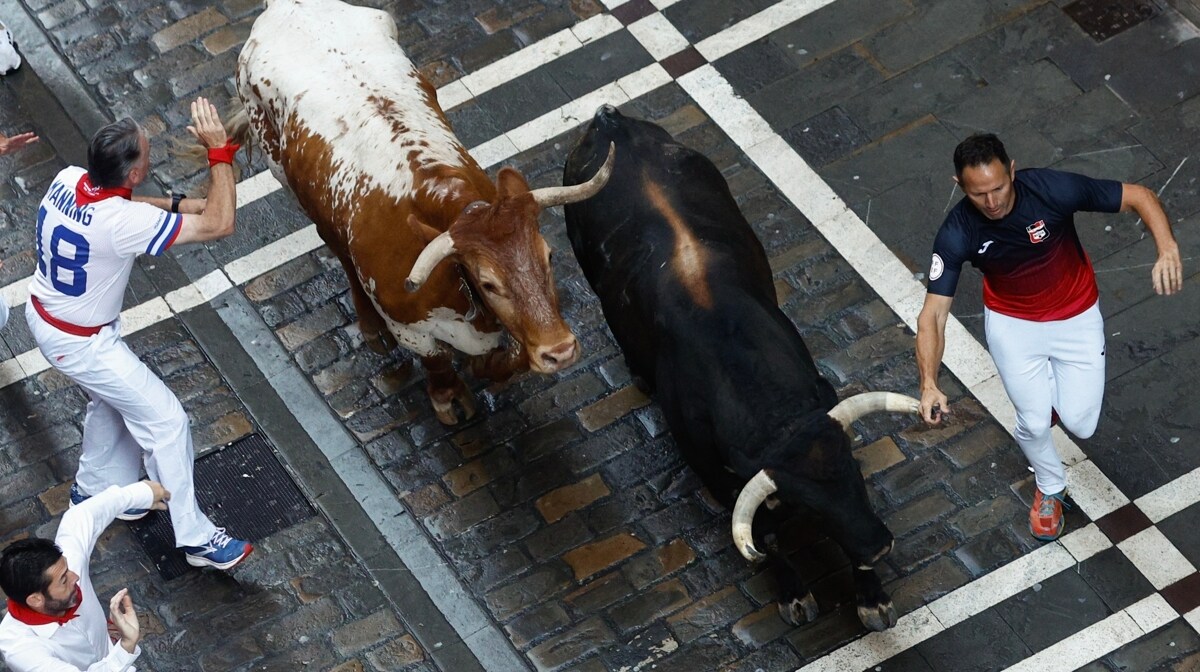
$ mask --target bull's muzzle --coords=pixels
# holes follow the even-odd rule
[[[553,346],[542,346],[536,347],[531,350],[530,364],[531,368],[540,373],[555,373],[573,364],[578,360],[580,352],[578,341],[575,336],[571,335],[566,339]]]

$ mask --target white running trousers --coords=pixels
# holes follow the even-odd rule
[[[1098,302],[1082,313],[1066,320],[1041,322],[1019,319],[985,309],[985,330],[988,347],[1006,391],[1016,410],[1015,438],[1034,470],[1037,486],[1045,494],[1057,494],[1066,488],[1065,470],[1053,444],[1051,433],[1051,410],[1056,410],[1064,427],[1077,437],[1085,439],[1093,434],[1099,418],[1105,381],[1105,342],[1102,317]]]
[[[85,337],[68,334],[46,323],[29,302],[26,306],[26,320],[43,356],[58,370],[82,387],[90,397],[85,416],[81,452],[76,478],[79,488],[86,494],[99,494],[112,485],[126,486],[139,480],[143,459],[148,477],[161,483],[172,494],[168,505],[177,545],[201,546],[207,543],[216,527],[197,505],[193,483],[193,448],[188,417],[176,396],[129,348],[120,337],[119,321],[104,327],[97,335]]]

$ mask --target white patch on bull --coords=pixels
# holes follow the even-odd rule
[[[495,350],[500,346],[502,331],[488,333],[479,331],[462,315],[446,307],[439,307],[432,310],[426,319],[410,324],[400,323],[387,316],[376,304],[376,308],[383,317],[389,330],[401,345],[421,356],[432,356],[439,352],[438,342],[446,343],[456,350],[472,355],[482,355]]]
[[[431,187],[427,187],[424,191],[424,196],[434,201],[443,202],[448,200],[454,196],[461,185],[457,181],[447,180],[440,180]]]
[[[288,138],[282,133],[291,122],[326,141],[332,154],[333,176],[311,176],[314,188],[331,190],[337,210],[353,212],[364,193],[375,187],[399,201],[413,196],[414,185],[410,164],[460,166],[464,149],[427,101],[416,69],[398,45],[395,21],[384,11],[347,5],[335,0],[274,0],[253,24],[252,34],[239,58],[238,90],[248,109],[261,105],[261,110],[250,118],[261,119],[263,110],[280,133],[281,152],[286,153]]]
[[[938,253],[933,253],[929,275],[929,281],[935,281],[942,276],[944,269],[944,262]]]

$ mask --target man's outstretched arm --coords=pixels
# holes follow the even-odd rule
[[[931,424],[939,424],[940,414],[948,412],[948,399],[938,386],[938,376],[944,352],[945,340],[945,330],[953,298],[927,292],[923,307],[918,317],[918,328],[916,338],[916,356],[920,380],[920,412],[924,420]],[[936,416],[933,411],[936,406],[940,410]]]
[[[1177,242],[1173,234],[1169,220],[1156,194],[1144,186],[1126,183],[1122,185],[1121,212],[1136,212],[1152,235],[1156,244],[1158,256],[1152,270],[1152,283],[1157,294],[1169,295],[1181,290],[1183,285],[1182,262]]]

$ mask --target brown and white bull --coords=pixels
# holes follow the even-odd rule
[[[458,419],[452,403],[457,400],[468,418],[474,411],[472,396],[454,369],[451,348],[471,355],[473,372],[499,380],[526,369],[550,374],[574,363],[579,355],[579,343],[561,316],[549,261],[550,249],[537,228],[541,209],[587,198],[603,186],[611,169],[611,160],[585,185],[532,190],[516,169],[502,167],[494,184],[454,135],[434,91],[398,46],[396,24],[388,13],[332,0],[271,0],[256,21],[238,60],[237,87],[254,138],[263,149],[273,174],[291,190],[325,242],[343,264],[366,343],[383,353],[399,344],[419,355],[426,370],[428,389],[438,420],[453,425]]]

